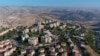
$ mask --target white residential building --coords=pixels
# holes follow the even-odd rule
[[[38,37],[31,37],[33,38],[29,38],[28,41],[28,42],[34,46],[38,44]]]
[[[54,27],[57,27],[57,24],[55,23],[53,23]]]
[[[33,27],[31,30],[31,32],[37,32],[38,31],[38,27]]]
[[[50,24],[50,28],[53,28],[55,26],[52,24]]]
[[[45,37],[45,43],[51,43],[52,42],[52,38],[50,37]]]
[[[83,37],[86,35],[83,33],[80,35]]]
[[[40,48],[39,51],[40,53],[44,53],[45,51],[45,49],[44,48]]]
[[[47,43],[51,43],[52,42],[52,38],[50,36],[46,35],[44,36],[42,36],[42,42]]]

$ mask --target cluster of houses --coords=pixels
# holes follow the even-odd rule
[[[70,46],[67,46],[66,43],[67,42],[62,42],[58,44],[57,42],[58,40],[57,38],[59,37],[55,35],[48,29],[46,28],[55,28],[59,27],[59,29],[63,30],[67,27],[66,26],[69,28],[77,29],[76,31],[80,29],[80,26],[78,29],[75,25],[71,26],[67,26],[67,25],[68,24],[57,21],[49,20],[45,20],[41,22],[36,23],[38,24],[37,25],[30,28],[27,28],[22,31],[23,33],[21,36],[21,42],[22,42],[24,43],[27,39],[28,44],[30,44],[32,48],[33,49],[28,49],[28,50],[25,48],[24,48],[20,50],[20,54],[17,55],[20,56],[38,56],[36,55],[41,56],[49,56],[47,55],[52,56],[68,56],[68,49],[67,47],[70,47],[72,52],[73,55],[74,53],[74,56],[80,56],[80,55],[77,45],[74,43],[73,42],[70,38],[68,38],[68,42],[70,42]],[[17,45],[12,45],[12,43],[15,44],[13,43],[17,40],[15,40],[11,42],[11,40],[7,39],[8,40],[1,41],[0,44],[0,55],[2,52],[4,56],[10,56],[15,50],[16,52],[16,48],[18,47],[14,47]],[[28,33],[30,32],[34,33],[33,34],[37,32],[38,32],[38,36],[32,36],[30,37]],[[78,36],[73,36],[76,37],[79,39],[84,40],[84,32],[83,34],[79,34],[81,35],[77,37]],[[41,34],[41,30],[43,34],[44,32],[44,35],[39,35]],[[22,44],[23,46],[28,47],[30,46],[26,46]],[[82,43],[81,46],[84,46]],[[17,41],[19,41],[18,39]],[[36,47],[38,48],[35,48]],[[36,50],[37,49],[39,50]]]
[[[20,54],[17,56],[26,56],[24,55],[30,56],[34,56],[35,52],[35,50],[28,50],[22,49],[21,51],[20,49]]]
[[[47,21],[43,21],[40,23],[41,22],[37,23],[37,26],[35,26],[30,29],[26,28],[28,29],[23,30],[24,35],[23,33],[22,37],[22,41],[25,41],[23,40],[28,39],[28,42],[33,45],[35,46],[36,45],[40,43],[40,42],[44,43],[48,43],[46,44],[51,43],[52,43],[55,37],[47,28],[46,30],[45,28],[45,25],[49,26],[51,28],[58,27],[59,25],[60,29],[64,29],[66,26],[66,24],[62,24],[62,26],[60,22],[49,20],[45,20]],[[40,36],[34,36],[30,38],[28,34],[26,34],[30,32],[28,31],[34,32],[41,32],[42,28],[43,29],[45,29],[44,31],[42,32],[46,34],[45,35],[38,37]],[[42,33],[38,33],[40,34]]]
[[[12,45],[11,40],[9,39],[7,39],[0,42],[0,56],[10,56],[16,49],[16,47]]]
[[[48,28],[53,28],[60,27],[58,28],[62,29],[66,27],[66,24],[62,23],[59,21],[47,20],[44,21],[40,23],[43,23],[45,26],[46,24],[50,27]]]
[[[20,55],[18,56],[25,56],[23,55],[30,56],[36,56],[34,55],[39,56],[48,56],[46,55],[53,56],[59,56],[57,55],[64,56],[68,56],[67,49],[63,47],[66,46],[66,43],[63,42],[60,44],[53,45],[47,48],[43,47],[41,47],[37,50],[39,51],[33,50],[28,50],[28,51],[24,49],[23,48],[20,52]]]
[[[49,51],[49,55],[51,55],[51,56],[57,56],[57,55],[60,55],[60,56],[67,56],[69,54],[67,53],[67,49],[64,48],[64,45],[66,47],[66,43],[63,42],[60,44],[53,45],[48,48]],[[0,52],[4,52],[4,56],[10,56],[16,50],[16,47],[13,47],[13,45],[10,45],[11,44],[11,41],[10,40],[5,40],[0,42]],[[26,49],[22,49],[22,50],[20,50],[20,54],[18,56],[23,56],[26,55],[27,52],[27,56],[34,56],[35,54],[38,53],[38,56],[46,56],[47,54],[46,54],[47,49],[45,49],[44,47],[38,49],[38,52],[35,51],[34,49],[33,50],[32,49],[27,51]],[[72,52],[73,52],[74,56],[79,56],[81,54],[79,53],[78,49],[75,44],[72,41],[69,37],[68,42],[70,42],[71,43],[70,46],[72,48]],[[2,48],[4,48],[2,51]],[[8,48],[9,50],[7,50]],[[5,46],[6,46],[6,47]],[[5,48],[4,47],[5,47]],[[10,49],[9,48],[10,48]]]
[[[80,54],[77,46],[73,43],[71,39],[69,37],[68,42],[70,42],[70,47],[72,52],[74,56],[80,56]]]

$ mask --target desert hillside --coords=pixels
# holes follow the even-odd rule
[[[41,21],[44,19],[49,19],[58,20],[56,19],[61,20],[65,20],[63,21],[70,20],[87,20],[85,21],[90,20],[100,20],[99,18],[100,18],[99,14],[100,14],[97,10],[85,10],[81,9],[83,10],[79,9],[73,9],[63,8],[59,8],[55,9],[57,8],[42,7],[23,7],[25,6],[17,7],[10,7],[6,6],[4,7],[0,7],[0,26],[7,27],[23,26],[29,26],[33,24],[34,22]]]

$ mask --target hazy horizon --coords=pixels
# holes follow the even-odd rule
[[[41,7],[64,7],[77,8],[100,8],[100,2],[99,4],[100,0],[1,0],[0,2],[0,6],[28,6]]]

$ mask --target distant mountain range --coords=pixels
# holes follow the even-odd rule
[[[25,26],[30,25],[37,21],[38,20],[49,19],[62,20],[66,21],[67,20],[74,20],[72,21],[81,20],[87,21],[92,20],[100,20],[100,11],[99,10],[91,9],[81,9],[67,8],[59,8],[45,7],[30,7],[32,6],[28,7],[26,6],[16,7],[12,7],[7,6],[3,7],[0,7],[0,22],[3,21],[3,24],[0,25],[6,26],[10,26],[8,25],[15,26],[24,25]]]

